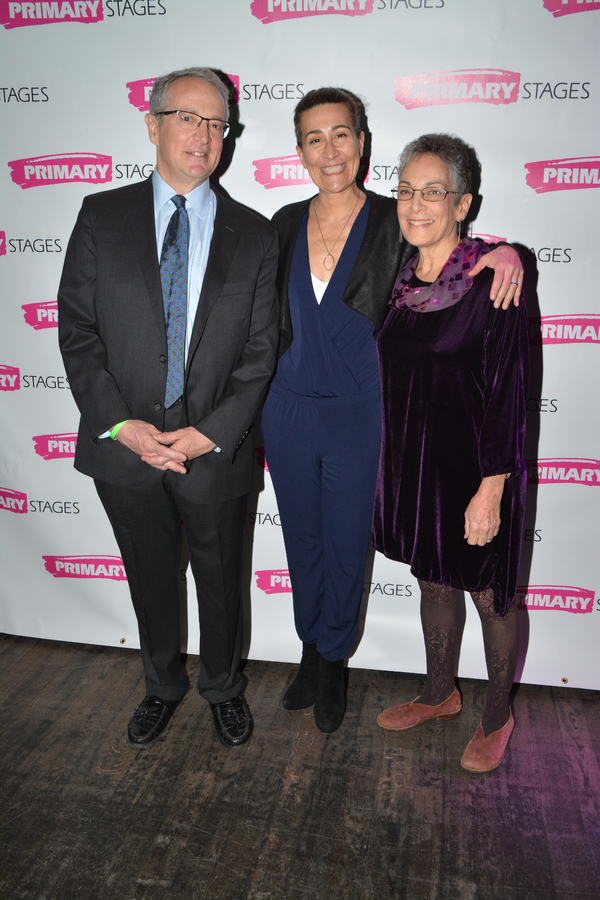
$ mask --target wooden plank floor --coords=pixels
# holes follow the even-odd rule
[[[375,725],[376,712],[392,703],[412,699],[422,689],[421,677],[351,669],[347,718],[338,732],[327,737],[317,731],[310,711],[285,712],[279,701],[293,672],[290,665],[251,661],[246,665],[247,695],[255,716],[255,736],[247,748],[229,752],[217,742],[209,707],[190,690],[162,740],[147,750],[132,750],[124,740],[127,720],[144,693],[139,652],[4,636],[0,642],[2,677],[2,821],[0,837],[4,900],[301,900],[589,900],[600,896],[600,695],[594,691],[521,685],[515,699],[516,730],[505,765],[488,776],[474,776],[460,769],[459,760],[478,723],[484,698],[482,682],[462,680],[464,713],[456,720],[425,725],[401,735],[386,734]],[[188,670],[193,683],[197,674],[198,658],[189,657]]]

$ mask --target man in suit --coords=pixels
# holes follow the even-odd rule
[[[128,724],[128,741],[136,747],[147,747],[159,737],[189,687],[181,664],[178,578],[181,553],[181,521],[185,528],[199,606],[201,670],[198,681],[199,693],[210,703],[218,736],[227,748],[243,745],[251,738],[253,722],[238,669],[242,647],[241,560],[247,496],[252,487],[254,461],[251,428],[275,366],[278,332],[275,287],[277,236],[270,224],[212,192],[208,179],[219,162],[229,114],[227,89],[211,70],[195,68],[172,73],[155,81],[146,122],[157,157],[155,171],[149,181],[86,197],[67,250],[59,294],[59,341],[70,383],[81,417],[74,467],[93,478],[121,551],[138,622],[147,693]]]

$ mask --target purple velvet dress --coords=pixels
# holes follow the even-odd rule
[[[524,302],[505,311],[495,309],[489,298],[492,276],[487,269],[476,277],[470,291],[454,306],[428,312],[392,308],[377,338],[382,388],[383,438],[374,514],[373,544],[384,556],[408,564],[419,579],[469,591],[493,589],[496,612],[502,616],[514,600],[521,549],[526,481],[524,442],[528,364],[527,318]],[[504,486],[499,534],[485,547],[469,546],[464,538],[464,514],[483,477],[511,472]]]

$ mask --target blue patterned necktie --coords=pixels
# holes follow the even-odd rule
[[[167,381],[165,397],[165,407],[169,408],[183,394],[185,363],[185,344],[187,313],[189,222],[188,214],[185,208],[186,198],[180,194],[171,198],[176,208],[167,226],[161,254],[160,269],[167,339],[168,365]]]

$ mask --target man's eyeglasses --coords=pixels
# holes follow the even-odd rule
[[[392,188],[392,193],[395,194],[398,201],[411,201],[415,192],[421,192],[423,200],[430,202],[440,202],[444,200],[448,194],[456,194],[459,192],[453,191],[449,191],[439,188],[414,189],[403,187]]]
[[[168,111],[162,111],[156,114],[166,116],[171,115],[175,115],[178,126],[187,131],[194,131],[195,128],[200,127],[203,122],[207,122],[207,128],[209,133],[214,136],[221,139],[225,137],[229,131],[230,126],[228,122],[217,118],[207,118],[185,110],[172,110]]]

